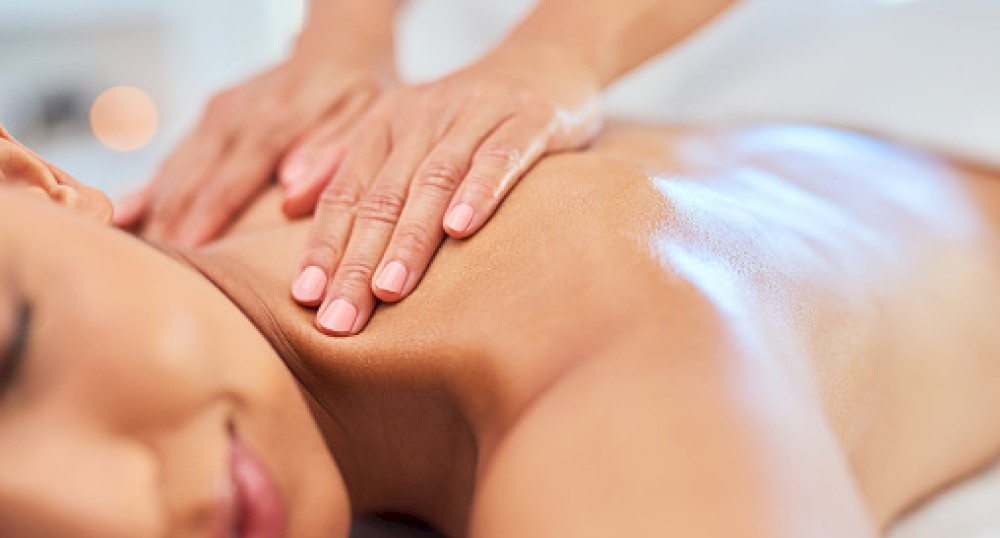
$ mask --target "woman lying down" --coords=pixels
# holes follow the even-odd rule
[[[375,512],[403,513],[425,520],[449,536],[498,537],[607,536],[875,537],[915,502],[990,461],[1000,449],[1000,174],[967,168],[857,135],[812,127],[773,126],[723,132],[615,127],[587,152],[548,157],[529,174],[483,231],[468,242],[446,242],[416,293],[398,304],[380,307],[360,336],[334,340],[313,329],[313,315],[288,297],[287,281],[310,222],[283,222],[275,195],[264,196],[229,236],[200,250],[162,252],[107,225],[107,200],[5,137],[0,194],[0,380],[0,535],[23,537],[345,537],[352,517]]]

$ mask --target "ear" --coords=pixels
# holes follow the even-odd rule
[[[111,223],[112,206],[108,198],[101,192],[83,184],[62,170],[49,163],[18,142],[0,124],[0,183],[13,185],[43,195],[51,200],[72,210],[104,223]]]

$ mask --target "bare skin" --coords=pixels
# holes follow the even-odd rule
[[[381,308],[364,334],[332,342],[311,330],[310,315],[285,301],[282,280],[308,223],[270,228],[264,223],[278,202],[264,199],[245,227],[255,227],[207,249],[196,260],[292,358],[285,357],[301,379],[323,379],[316,397],[351,436],[327,437],[341,463],[354,454],[343,439],[386,435],[382,428],[416,441],[375,461],[446,452],[453,483],[432,475],[445,463],[430,457],[415,498],[379,506],[376,479],[345,476],[362,506],[412,511],[458,535],[470,516],[474,535],[598,535],[655,529],[701,536],[816,536],[818,521],[831,536],[863,536],[863,513],[853,500],[856,487],[873,524],[882,530],[905,509],[942,485],[991,460],[1000,444],[997,422],[1000,342],[990,327],[1000,304],[996,251],[1000,212],[1000,184],[989,173],[960,170],[898,149],[837,133],[777,128],[718,134],[622,128],[585,154],[550,159],[533,171],[497,217],[473,242],[445,244],[426,280],[408,301]],[[907,187],[935,203],[935,214],[893,206]],[[438,436],[424,422],[405,427],[387,417],[437,416]],[[607,501],[615,487],[627,495],[617,504]],[[787,204],[806,195],[806,210]],[[650,174],[667,178],[658,192]],[[872,234],[873,244],[861,244],[858,235]]]
[[[1000,447],[999,338],[992,326],[1000,314],[1000,183],[994,173],[961,168],[853,135],[815,129],[773,127],[723,133],[630,128],[611,131],[589,152],[549,158],[531,171],[475,240],[446,242],[420,285],[405,302],[379,307],[364,333],[333,340],[315,331],[313,315],[288,298],[287,283],[310,222],[284,223],[277,192],[265,196],[226,239],[199,250],[179,251],[228,295],[279,353],[303,388],[357,513],[388,509],[421,516],[453,536],[651,535],[724,536],[873,536],[925,496],[993,459]],[[250,334],[240,353],[256,353]],[[30,218],[13,203],[4,210]]]
[[[394,16],[403,0],[319,0],[311,2],[307,21],[290,57],[274,68],[214,97],[192,131],[166,160],[150,185],[118,206],[115,219],[126,228],[141,225],[149,239],[191,248],[219,237],[276,175],[286,188],[284,210],[292,219],[315,213],[311,233],[302,246],[290,288],[299,304],[316,308],[317,328],[331,335],[344,336],[360,333],[378,302],[395,302],[412,293],[445,236],[464,239],[478,232],[528,169],[545,155],[586,147],[599,133],[604,120],[600,103],[603,90],[639,65],[680,42],[730,6],[735,0],[544,0],[485,57],[435,82],[397,86],[392,57]]]

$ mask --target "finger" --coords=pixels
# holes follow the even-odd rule
[[[147,208],[145,233],[148,238],[157,241],[166,241],[176,228],[177,224],[196,193],[222,157],[230,142],[230,134],[204,119],[196,130],[183,140],[177,148],[164,162],[151,183]]]
[[[319,327],[326,332],[337,335],[355,334],[366,324],[377,301],[372,291],[374,270],[382,257],[405,206],[410,179],[421,160],[427,153],[432,142],[432,131],[426,122],[411,123],[406,140],[396,144],[372,187],[359,204],[347,249],[330,283],[325,307],[321,309],[318,319]],[[353,308],[356,315],[351,320],[346,314]]]
[[[170,240],[185,246],[199,246],[215,238],[233,221],[268,182],[277,160],[277,156],[291,139],[295,124],[290,122],[286,126],[267,129],[256,129],[245,134],[224,157],[218,167],[195,192],[189,204],[182,210]]]
[[[283,198],[282,209],[288,218],[299,218],[310,214],[314,209],[320,195],[326,185],[336,173],[346,153],[346,143],[358,119],[366,110],[363,106],[353,105],[350,110],[343,110],[343,114],[329,119],[315,128],[297,145],[287,160],[307,171],[298,176],[286,177],[283,182],[286,187]],[[367,106],[370,102],[357,100]],[[287,172],[281,177],[289,176]]]
[[[244,121],[245,111],[240,109],[242,102],[241,93],[231,90],[227,90],[214,95],[207,104],[196,125],[180,142],[165,160],[152,181],[145,230],[146,237],[164,242],[177,225],[180,217],[202,184],[221,160],[230,147],[239,124]]]
[[[507,120],[498,109],[489,111],[473,110],[459,118],[421,164],[413,176],[403,213],[378,268],[372,289],[380,300],[392,302],[402,299],[416,287],[444,237],[441,222],[449,203],[469,169],[473,154],[494,128]]]
[[[371,105],[374,95],[363,94],[351,97],[344,102],[338,103],[310,128],[293,144],[279,166],[278,175],[279,182],[290,192],[305,190],[303,184],[316,181],[318,176],[328,180],[334,172],[344,152],[343,142],[351,128]]]
[[[132,230],[137,228],[143,219],[149,202],[150,184],[146,184],[145,186],[125,196],[114,204],[113,223],[116,227],[126,230]]]
[[[478,149],[473,159],[470,169],[452,200],[443,222],[445,231],[452,237],[463,238],[472,235],[491,217],[499,203],[527,170],[546,152],[551,133],[547,123],[522,116],[517,116],[509,120],[488,137]]]
[[[354,141],[353,150],[346,155],[343,164],[331,182],[323,189],[316,206],[316,212],[292,289],[292,297],[302,305],[313,307],[319,305],[325,296],[330,278],[343,256],[355,217],[356,208],[389,153],[388,125],[379,119],[373,119],[365,124]]]

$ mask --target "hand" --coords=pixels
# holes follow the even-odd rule
[[[551,152],[578,148],[589,142],[600,128],[599,85],[586,66],[552,49],[539,46],[515,50],[504,48],[466,69],[432,84],[400,89],[386,95],[362,120],[339,170],[325,188],[310,188],[286,199],[286,207],[305,212],[316,205],[316,215],[291,293],[303,305],[319,307],[317,322],[320,330],[333,335],[350,335],[363,329],[378,299],[390,302],[400,300],[414,289],[446,234],[458,239],[473,235],[492,215],[501,201],[536,160]]]
[[[145,235],[151,239],[196,247],[218,236],[269,181],[280,164],[279,178],[289,192],[320,177],[329,178],[338,164],[344,141],[354,124],[368,109],[385,87],[393,83],[395,76],[373,66],[377,62],[347,61],[332,52],[317,47],[309,52],[297,52],[289,60],[243,84],[222,92],[211,100],[195,128],[168,157],[150,184],[125,200],[116,209],[116,224],[133,229],[141,220]],[[299,151],[288,152],[296,142]]]

